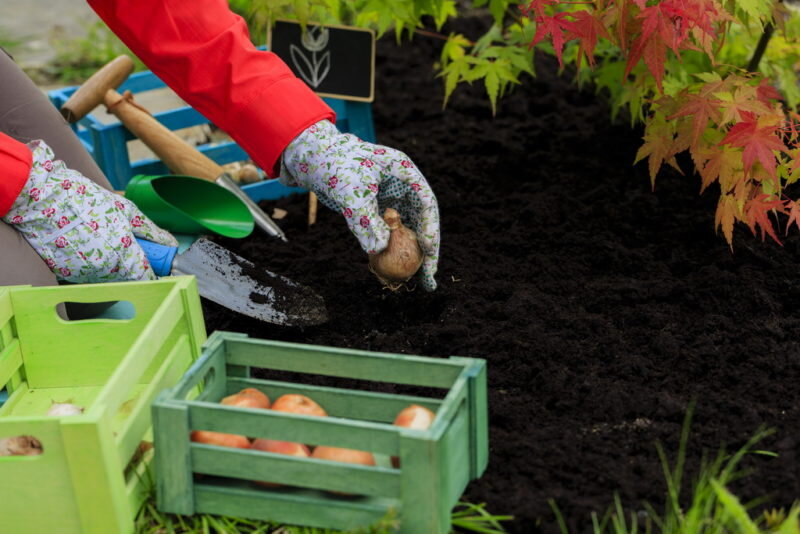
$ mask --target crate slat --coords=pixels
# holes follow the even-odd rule
[[[0,351],[0,389],[7,383],[10,382],[13,376],[18,373],[22,365],[22,355],[19,340],[14,339]]]
[[[190,363],[184,355],[191,354],[188,336],[184,334],[179,336],[177,342],[170,343],[165,348],[171,349],[165,358],[156,360],[156,363],[161,362],[157,373],[150,378],[148,385],[144,388],[133,398],[126,401],[116,410],[109,406],[109,411],[128,412],[119,414],[109,413],[109,416],[120,415],[124,417],[124,423],[117,431],[116,442],[119,453],[119,460],[122,464],[126,464],[137,449],[143,437],[151,426],[151,404],[153,400],[161,390],[176,382]]]
[[[166,389],[156,399],[155,404],[159,404],[159,409],[153,411],[154,439],[154,446],[158,453],[155,458],[157,497],[157,507],[178,514],[191,515],[195,513],[194,494],[192,488],[192,468],[188,437],[190,433],[189,426],[188,407],[169,403],[166,399]],[[186,439],[176,439],[177,436],[186,436]],[[169,432],[162,431],[168,428]]]
[[[318,492],[289,490],[255,490],[234,485],[226,486],[198,483],[195,488],[197,507],[208,513],[274,521],[290,524],[299,524],[322,528],[333,528],[347,531],[368,526],[384,518],[391,509],[397,507],[396,500],[375,498],[334,498]]]
[[[310,458],[302,458],[253,450],[218,447],[203,444],[193,443],[191,447],[192,463],[195,472],[209,475],[226,476],[249,481],[263,480],[301,487],[344,492],[352,492],[354,488],[358,488],[358,493],[365,495],[387,497],[400,497],[400,477],[398,471],[390,468],[356,465]]]
[[[185,401],[190,410],[191,430],[206,430],[286,441],[293,441],[316,445],[324,445],[356,449],[385,454],[396,454],[398,450],[398,429],[389,425],[341,418],[306,416],[268,410],[242,408],[197,401]]]
[[[304,372],[321,375],[427,387],[449,388],[462,372],[463,365],[444,359],[421,358],[413,356],[397,355],[318,346],[304,345],[273,341],[261,343],[256,339],[232,340],[227,361],[231,364],[265,368],[283,371]]]
[[[343,388],[337,388],[262,379],[228,378],[226,395],[232,395],[245,388],[253,388],[261,390],[274,402],[278,397],[287,394],[302,394],[311,397],[332,416],[392,423],[399,412],[410,405],[417,404],[436,412],[443,400],[426,397],[375,392]]]

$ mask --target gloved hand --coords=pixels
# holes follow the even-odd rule
[[[30,175],[22,191],[3,220],[12,225],[20,232],[60,280],[78,283],[156,279],[155,275],[144,253],[133,237],[140,237],[169,246],[178,246],[175,238],[145,217],[132,202],[104,189],[74,170],[69,170],[63,161],[55,159],[53,152],[43,141],[34,141],[28,144],[33,154],[33,163]]]
[[[325,120],[312,125],[303,132],[284,150],[280,178],[285,185],[303,187],[314,192],[323,204],[344,216],[349,227],[366,253],[375,254],[386,248],[390,232],[381,215],[387,207],[399,211],[404,224],[416,232],[424,257],[420,277],[423,287],[430,292],[436,288],[435,275],[437,268],[440,238],[438,205],[435,196],[423,175],[405,154],[397,150],[363,141],[351,134],[341,134],[332,122]]]

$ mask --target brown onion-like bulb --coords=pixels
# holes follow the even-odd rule
[[[369,260],[370,269],[384,285],[393,290],[397,290],[417,272],[422,265],[423,255],[415,233],[403,225],[399,213],[391,208],[386,208],[383,217],[391,232],[387,248],[378,254],[370,255]]]

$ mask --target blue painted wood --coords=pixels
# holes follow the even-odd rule
[[[243,191],[256,202],[263,200],[271,200],[285,197],[294,194],[306,194],[307,190],[297,187],[288,187],[283,185],[276,179],[272,179],[250,184],[242,187]]]

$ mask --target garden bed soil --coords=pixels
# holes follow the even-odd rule
[[[442,217],[441,259],[437,292],[383,290],[368,270],[366,258],[338,215],[321,207],[317,224],[307,230],[304,196],[262,203],[267,210],[277,205],[290,213],[280,222],[291,242],[285,244],[257,233],[244,240],[218,240],[236,252],[317,290],[326,300],[331,320],[318,328],[292,329],[256,322],[204,301],[208,329],[240,331],[263,338],[439,357],[458,355],[486,358],[489,370],[490,464],[483,478],[470,484],[465,500],[488,503],[488,510],[517,517],[507,528],[514,533],[557,532],[548,499],[554,498],[574,533],[590,531],[590,512],[604,513],[616,491],[629,509],[638,511],[647,500],[660,509],[666,487],[654,443],[661,441],[671,459],[677,451],[682,421],[692,400],[697,401],[689,449],[688,474],[695,473],[703,452],[715,454],[721,444],[738,448],[763,425],[777,430],[759,446],[778,453],[778,457],[753,456],[745,464],[756,472],[732,487],[744,500],[769,494],[771,506],[789,506],[800,494],[797,457],[800,422],[800,311],[800,240],[795,232],[784,238],[783,247],[753,237],[746,228],[737,228],[733,251],[714,230],[715,189],[699,195],[700,180],[683,161],[687,176],[665,171],[652,191],[645,164],[632,165],[643,132],[626,124],[611,124],[608,105],[590,90],[579,91],[568,76],[558,76],[553,58],[539,56],[536,79],[528,78],[501,102],[494,118],[481,86],[457,88],[447,108],[442,111],[442,83],[432,68],[442,42],[420,36],[398,47],[391,36],[379,41],[374,120],[380,143],[405,150],[426,175],[439,199]]]

